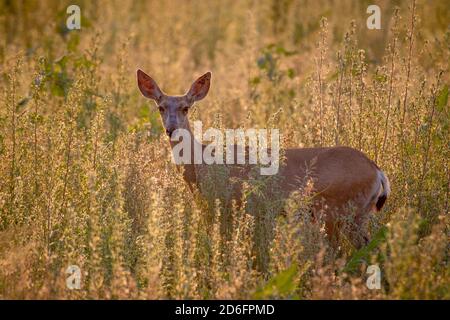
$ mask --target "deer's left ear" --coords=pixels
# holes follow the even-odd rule
[[[192,102],[201,100],[202,99],[206,96],[210,88],[211,72],[207,72],[195,81],[192,85],[190,89],[187,94],[188,99],[192,101]]]

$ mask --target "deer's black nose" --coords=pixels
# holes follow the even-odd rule
[[[175,130],[174,128],[168,128],[170,129],[166,129],[166,133],[169,137],[170,138]]]

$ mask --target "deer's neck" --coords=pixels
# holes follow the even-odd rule
[[[194,185],[199,187],[200,177],[199,178],[200,167],[203,164],[195,164],[194,159],[194,150],[200,150],[202,154],[205,146],[196,140],[190,128],[189,123],[187,129],[190,133],[189,137],[190,141],[189,142],[191,146],[190,162],[179,165],[184,167],[183,178],[188,184],[191,189]],[[170,144],[172,150],[181,141],[172,141],[170,138]]]

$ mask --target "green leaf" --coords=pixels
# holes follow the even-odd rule
[[[255,77],[250,80],[250,84],[252,85],[256,85],[260,83],[261,82],[261,78],[258,76]]]
[[[88,59],[85,55],[82,56],[76,59],[74,65],[78,68],[86,68],[86,69],[90,68],[94,66],[94,63]]]
[[[443,111],[448,102],[448,87],[446,84],[439,94],[437,100],[437,107],[440,112]]]
[[[294,55],[297,54],[297,51],[289,51],[285,49],[285,48],[281,46],[277,46],[275,52],[281,55],[288,56]]]
[[[295,76],[295,70],[293,68],[289,68],[287,71],[287,74],[290,79],[293,79]]]
[[[67,48],[70,52],[74,52],[76,51],[78,46],[80,42],[80,37],[79,33],[76,33],[74,32],[70,34],[70,37],[67,43]]]
[[[67,62],[69,61],[69,57],[67,55],[63,55],[63,56],[56,60],[55,61],[55,65],[62,69],[62,70],[66,69]],[[59,69],[58,71],[60,71]]]
[[[369,258],[372,251],[378,247],[381,243],[385,241],[387,232],[387,227],[382,227],[374,236],[367,246],[364,247],[354,253],[347,264],[341,272],[350,273],[355,272],[359,267],[361,263],[366,262]]]
[[[31,99],[31,98],[27,96],[27,97],[24,98],[20,100],[16,106],[16,112],[21,112],[25,107]]]
[[[297,265],[293,264],[292,266],[285,270],[279,273],[272,278],[261,288],[256,291],[253,296],[254,299],[266,299],[275,297],[292,295],[294,297],[296,286],[295,279],[298,273],[298,269]]]

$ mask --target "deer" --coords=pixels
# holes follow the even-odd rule
[[[369,244],[368,223],[371,214],[382,209],[391,191],[389,180],[383,171],[361,151],[347,146],[331,146],[327,147],[291,148],[285,149],[284,162],[277,174],[281,176],[279,188],[283,191],[283,196],[287,198],[293,192],[305,187],[304,181],[307,175],[311,175],[310,169],[312,166],[313,186],[315,201],[311,208],[313,216],[320,213],[324,218],[325,231],[331,243],[336,243],[339,236],[339,219],[353,212],[355,229],[351,241],[357,249]],[[177,129],[184,129],[191,133],[191,145],[200,144],[192,133],[188,117],[189,111],[195,103],[205,98],[209,91],[211,82],[211,72],[206,73],[193,82],[189,90],[183,95],[175,96],[164,93],[153,79],[139,68],[137,74],[137,81],[138,87],[143,96],[154,101],[160,114],[165,132],[169,138],[172,151],[177,143],[170,138]],[[199,186],[202,177],[200,167],[205,164],[196,164],[192,162],[183,165],[183,178],[191,189]],[[242,181],[248,179],[249,170],[231,170],[230,175]],[[234,193],[234,197],[239,198],[241,190],[239,186]],[[206,147],[201,143],[201,148]]]

